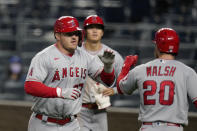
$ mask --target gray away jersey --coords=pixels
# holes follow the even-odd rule
[[[94,56],[102,55],[105,50],[108,49],[112,50],[114,52],[115,56],[115,60],[114,65],[115,73],[116,79],[117,77],[120,72],[122,68],[123,62],[124,62],[122,56],[116,51],[104,44],[102,44],[102,48],[98,51],[94,52],[89,51],[85,49],[84,44],[83,44],[81,48],[83,49],[81,50],[83,50]],[[87,85],[85,89],[85,92],[83,96],[83,103],[95,103],[95,97],[93,91],[94,89],[92,88],[97,88],[94,86],[97,86],[96,81],[95,81],[90,78],[88,78],[87,81],[86,85]]]
[[[131,94],[135,89],[139,89],[140,101],[140,105],[139,120],[143,122],[165,121],[166,122],[178,123],[188,125],[188,100],[187,96],[189,96],[193,102],[197,100],[197,75],[195,71],[191,68],[182,63],[175,60],[168,60],[156,59],[147,63],[137,66],[132,70],[129,73],[125,78],[120,81],[120,89],[126,94]]]
[[[92,78],[97,78],[97,75],[101,72],[103,68],[103,64],[98,60],[99,58],[98,57],[94,57],[83,51],[79,48],[76,49],[75,52],[72,57],[63,54],[57,49],[56,45],[52,45],[37,54],[32,60],[29,69],[26,81],[36,81],[41,82],[50,87],[71,88],[77,87],[82,90],[82,95],[83,95],[85,84],[86,79],[88,75]],[[80,110],[81,108],[82,96],[81,97],[75,100],[64,99],[60,98],[47,98],[35,97],[35,103],[32,109],[34,112],[47,115],[48,116],[56,118],[63,118],[68,115],[72,115],[77,114]]]

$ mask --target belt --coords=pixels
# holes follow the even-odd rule
[[[48,122],[55,123],[61,125],[63,125],[72,121],[72,118],[70,117],[64,119],[60,119],[48,117],[40,114],[36,114],[36,116],[35,117],[41,120]],[[76,116],[78,115],[74,115],[74,118],[78,117]],[[44,119],[45,116],[46,119]]]
[[[181,127],[183,125],[176,123],[162,122],[144,122],[141,124],[146,125],[150,125],[157,126],[161,125],[174,126]]]
[[[82,106],[83,107],[90,109],[98,109],[98,107],[96,103],[83,103]]]

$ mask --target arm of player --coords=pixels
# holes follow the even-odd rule
[[[187,90],[187,94],[191,100],[192,102],[195,106],[197,109],[197,93],[196,89],[197,81],[197,74],[195,70],[191,68],[188,69],[191,69],[187,71],[187,76],[186,74],[187,78],[186,83]]]
[[[26,81],[24,85],[25,91],[26,93],[31,95],[34,96],[47,98],[51,97],[49,98],[53,98],[57,97],[57,95],[56,88],[49,87],[40,82],[34,81]]]
[[[122,79],[128,74],[131,67],[131,66],[136,64],[138,57],[136,54],[135,56],[129,55],[131,56],[127,56],[125,59],[124,64],[120,73],[117,79],[117,87],[112,88],[108,88],[103,91],[103,95],[105,96],[109,96],[119,93],[119,94],[123,94],[123,92],[120,88],[119,84]]]
[[[72,100],[76,99],[81,96],[81,91],[79,89],[75,88],[63,88],[63,89],[59,87],[53,88],[54,87],[49,87],[42,83],[43,82],[31,81],[26,81],[24,87],[25,87],[25,91],[26,93],[31,95],[34,96],[46,98],[55,98],[60,97],[58,98],[72,99]]]
[[[99,56],[100,60],[103,62],[104,66],[104,68],[100,75],[102,81],[109,86],[114,82],[115,78],[115,72],[113,66],[115,55],[114,56],[113,51],[109,50],[105,50],[103,54],[104,55]]]
[[[130,55],[128,56],[126,56],[124,63],[124,64],[120,73],[117,79],[117,85],[116,83],[117,87],[118,88],[113,89],[114,93],[116,93],[123,94],[122,89],[121,91],[120,84],[119,86],[121,80],[128,74],[131,67],[132,66],[136,64],[138,57],[137,55],[134,56]]]

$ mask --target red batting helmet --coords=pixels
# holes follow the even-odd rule
[[[83,35],[82,30],[83,29],[79,28],[79,23],[77,19],[71,16],[63,16],[58,19],[56,21],[54,25],[54,33],[64,33],[76,31],[80,31],[81,33],[81,35],[79,37],[79,41],[78,46],[81,46],[83,39]]]
[[[60,17],[60,18],[56,20],[54,27],[54,31],[55,33],[59,32],[62,33],[77,31],[81,31],[80,27],[79,29],[79,24],[76,18],[75,18],[71,16],[64,16]]]
[[[170,28],[162,28],[160,29],[156,32],[154,41],[156,44],[160,52],[169,53],[171,53],[178,54],[179,46],[179,38],[175,30],[174,30]]]
[[[89,25],[94,24],[98,24],[103,26],[104,28],[104,23],[101,17],[100,17],[96,15],[91,15],[87,17],[84,22],[84,28]]]

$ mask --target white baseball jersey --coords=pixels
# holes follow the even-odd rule
[[[26,80],[27,81],[37,81],[41,82],[50,87],[70,88],[77,87],[82,90],[82,95],[84,91],[82,87],[85,87],[85,82],[88,75],[93,79],[95,79],[99,73],[103,70],[103,65],[98,57],[94,57],[83,51],[78,47],[72,57],[64,54],[59,51],[56,45],[51,45],[39,53],[32,59],[31,63]],[[32,109],[35,113],[42,114],[55,118],[59,118],[61,119],[67,117],[65,116],[73,115],[77,114],[81,108],[82,96],[75,100],[64,99],[60,98],[47,98],[35,97],[35,103]]]
[[[131,70],[127,76],[121,80],[119,85],[121,90],[126,94],[131,94],[135,89],[139,89],[140,101],[140,105],[139,120],[143,122],[150,122],[159,121],[176,123],[188,125],[188,100],[187,96],[189,96],[193,102],[197,100],[197,75],[195,71],[191,68],[180,62],[176,60],[170,60],[156,59],[149,62],[145,64],[140,65]]]
[[[117,77],[120,72],[122,68],[123,62],[124,62],[122,56],[116,51],[104,44],[102,44],[102,48],[98,51],[94,52],[86,50],[85,46],[84,48],[84,43],[81,48],[83,49],[81,50],[83,50],[94,56],[102,55],[105,50],[108,49],[112,50],[114,52],[115,56],[115,60],[114,65],[115,73],[116,79]],[[95,97],[93,91],[95,89],[92,89],[97,87],[95,87],[96,85],[96,81],[95,81],[90,78],[88,78],[87,81],[85,90],[85,94],[83,96],[83,103],[95,103]]]

